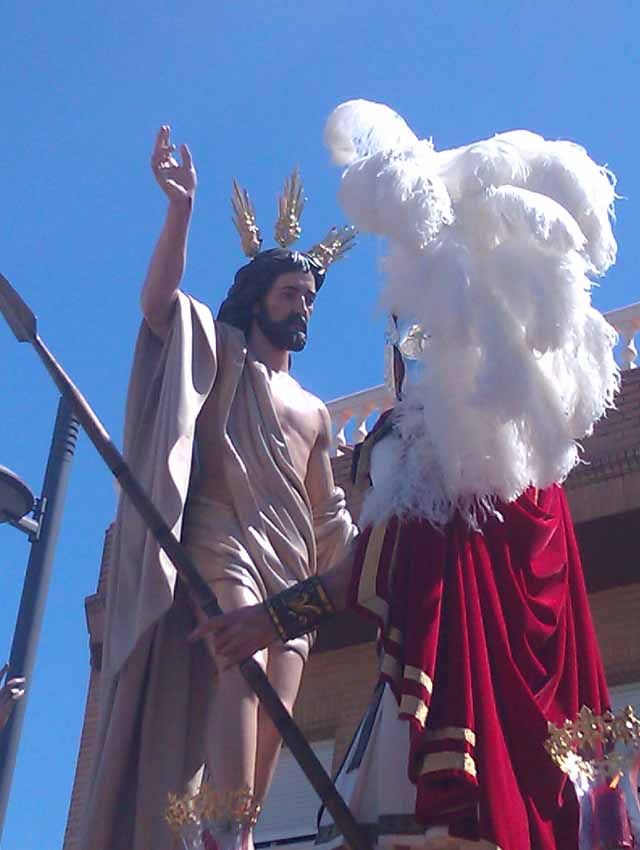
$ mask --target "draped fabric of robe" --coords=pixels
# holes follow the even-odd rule
[[[364,530],[359,539],[350,595],[353,607],[380,625],[381,681],[386,684],[361,727],[338,778],[338,785],[378,846],[405,845],[443,847],[465,847],[498,850],[578,850],[578,812],[573,790],[544,750],[548,722],[573,718],[584,703],[598,713],[608,707],[606,684],[590,614],[577,546],[564,491],[556,484],[543,491],[526,493],[513,503],[498,505],[504,520],[488,519],[479,534],[459,519],[440,531],[421,519],[392,519]],[[319,836],[325,847],[339,844],[339,835],[325,820]],[[403,752],[402,775],[390,775],[398,761]],[[386,801],[384,788],[393,788],[392,802]]]
[[[124,452],[127,461],[176,536],[181,534],[192,474],[196,419],[208,398],[216,417],[206,419],[220,453],[220,498],[204,506],[209,518],[208,539],[231,568],[245,566],[247,581],[260,599],[327,567],[341,554],[355,532],[338,488],[324,505],[311,506],[304,486],[292,464],[274,407],[266,372],[247,353],[244,334],[234,328],[214,321],[207,307],[180,293],[169,333],[163,344],[143,322],[137,343],[127,403]],[[183,792],[186,783],[198,784],[204,760],[203,733],[206,705],[214,677],[213,665],[202,646],[186,643],[194,621],[189,596],[170,562],[145,527],[125,495],[119,501],[108,566],[107,609],[100,680],[100,712],[93,754],[93,771],[81,832],[80,850],[172,850],[180,845],[163,821],[168,792]],[[239,550],[246,554],[244,566],[233,559]],[[308,652],[308,639],[299,651]]]

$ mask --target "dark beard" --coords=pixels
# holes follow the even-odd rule
[[[288,351],[299,352],[305,347],[307,340],[307,324],[298,314],[292,314],[286,319],[279,321],[272,320],[265,309],[262,307],[255,317],[256,323],[269,341],[275,348]],[[301,324],[305,324],[302,330]]]

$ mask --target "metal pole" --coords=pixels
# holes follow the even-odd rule
[[[12,645],[7,678],[25,676],[27,693],[16,705],[7,724],[0,734],[0,838],[2,833],[25,711],[51,573],[55,548],[61,523],[64,501],[71,464],[75,449],[79,425],[66,398],[60,398],[40,502],[42,514],[40,521],[40,533],[32,543]]]

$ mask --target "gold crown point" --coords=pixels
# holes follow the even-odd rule
[[[354,245],[357,234],[356,228],[351,225],[347,225],[340,228],[333,226],[322,240],[311,248],[307,253],[317,261],[325,270],[334,262],[341,260]]]
[[[260,251],[262,240],[260,229],[257,223],[254,205],[247,191],[234,178],[231,202],[234,215],[232,220],[240,237],[242,249],[246,256],[255,257]]]
[[[275,240],[281,247],[285,248],[297,241],[302,233],[300,222],[305,203],[299,170],[297,166],[285,181],[282,194],[277,198],[278,216],[275,227]]]

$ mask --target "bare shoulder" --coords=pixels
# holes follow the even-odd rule
[[[309,413],[313,415],[316,423],[318,435],[330,434],[331,426],[331,421],[329,412],[325,403],[318,397],[303,387],[293,378],[290,379],[295,382],[305,406]]]
[[[310,393],[308,393],[309,406],[314,410],[314,429],[313,444],[309,458],[305,482],[309,496],[312,505],[321,505],[333,494],[335,487],[331,462],[332,432],[331,419],[326,405],[318,398]]]
[[[326,405],[317,397],[310,395],[315,407],[317,433],[316,442],[316,446],[322,450],[328,450],[332,441],[332,428],[330,415]]]
[[[321,400],[314,397],[317,403],[317,410],[319,422],[319,438],[328,443],[331,443],[331,431],[332,427],[330,414],[326,405]]]
[[[149,299],[145,299],[145,295],[144,290],[141,299],[141,306],[144,320],[147,325],[155,336],[165,341],[169,334],[178,310],[178,302],[182,292],[178,289],[164,302],[155,303]]]

